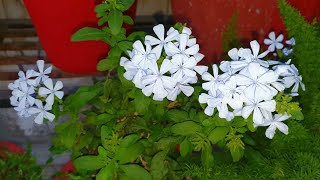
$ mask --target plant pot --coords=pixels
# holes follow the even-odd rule
[[[214,62],[217,63],[221,61],[221,56],[223,48],[223,34],[227,28],[231,18],[236,12],[238,13],[237,20],[237,35],[243,42],[247,42],[253,39],[257,39],[261,43],[271,30],[275,30],[277,32],[284,32],[285,28],[282,22],[279,11],[277,7],[277,0],[264,1],[258,0],[197,0],[172,0],[173,15],[176,21],[185,22],[192,27],[193,32],[199,43],[202,51],[206,56],[206,62],[210,63]],[[309,22],[315,17],[320,17],[320,0],[308,0],[308,2],[299,0],[288,0],[290,4],[299,9]]]
[[[100,59],[104,59],[110,47],[106,43],[99,41],[71,42],[70,39],[73,33],[83,27],[89,26],[92,27],[97,27],[97,22],[98,20],[94,11],[95,5],[102,0],[95,1],[93,0],[59,0],[55,1],[45,0],[23,0],[28,11],[36,30],[43,48],[45,51],[50,61],[57,67],[67,72],[81,74],[89,74],[96,73],[96,65]],[[136,4],[128,11],[128,15],[133,16],[135,15]]]

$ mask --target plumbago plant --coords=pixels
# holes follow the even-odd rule
[[[290,119],[303,120],[300,106],[295,102],[291,102],[293,96],[297,96],[299,85],[304,89],[298,71],[288,58],[280,54],[280,59],[268,60],[264,59],[270,51],[259,53],[261,45],[256,41],[252,41],[249,48],[231,49],[228,53],[231,59],[224,61],[219,65],[213,65],[212,69],[198,64],[204,57],[199,51],[199,46],[192,34],[191,29],[182,24],[177,24],[166,32],[164,26],[160,24],[153,28],[155,36],[146,35],[141,32],[135,32],[127,36],[122,24],[123,14],[120,12],[130,7],[122,8],[117,7],[123,1],[108,1],[96,7],[96,11],[102,26],[107,20],[108,24],[99,29],[85,28],[80,30],[72,36],[72,41],[89,40],[103,40],[112,46],[107,58],[98,64],[98,70],[108,71],[106,80],[89,87],[82,87],[74,94],[67,97],[64,102],[64,114],[71,114],[71,120],[60,124],[56,127],[57,135],[54,139],[54,145],[51,150],[57,153],[65,151],[72,151],[74,163],[77,170],[71,177],[75,178],[96,177],[96,179],[180,179],[185,176],[186,164],[195,163],[200,163],[204,173],[202,178],[209,179],[216,156],[212,147],[216,147],[221,151],[229,152],[229,156],[235,161],[239,161],[244,155],[246,147],[253,151],[255,143],[252,136],[258,126],[268,126],[265,135],[272,140],[277,129],[288,135],[288,128],[283,121]],[[281,38],[273,39],[273,32],[265,43],[270,45],[269,50],[280,49]]]
[[[300,51],[299,42],[304,43],[298,33],[297,46],[292,38],[283,43],[284,37],[272,31],[264,42],[268,46],[268,50],[262,51],[259,43],[255,40],[250,42],[250,48],[234,48],[228,51],[228,59],[209,67],[197,64],[204,58],[191,29],[179,23],[167,30],[160,24],[153,28],[155,35],[147,35],[143,32],[134,32],[128,35],[123,25],[133,23],[132,19],[122,13],[132,5],[133,1],[117,0],[108,0],[95,8],[101,28],[84,28],[75,33],[72,38],[73,41],[93,40],[102,40],[111,46],[108,56],[97,65],[97,70],[106,71],[106,80],[96,82],[93,86],[82,87],[75,93],[65,98],[62,111],[54,111],[56,120],[60,115],[69,115],[71,119],[56,126],[56,131],[51,152],[58,154],[67,151],[72,151],[72,159],[77,171],[68,176],[74,179],[146,179],[182,179],[189,176],[195,179],[208,179],[232,177],[237,178],[236,174],[242,175],[240,170],[250,169],[249,173],[241,176],[254,179],[264,177],[283,178],[282,174],[288,170],[282,169],[285,159],[279,152],[290,152],[291,143],[302,137],[309,137],[300,122],[304,117],[298,103],[293,101],[305,88],[298,70],[291,62],[295,62],[295,48]],[[279,1],[283,11],[296,15],[284,1]],[[299,153],[296,157],[313,162],[313,156]],[[274,162],[272,158],[282,157],[281,162]],[[290,135],[285,139],[281,133]],[[307,177],[302,172],[298,177]],[[278,168],[270,167],[274,163]],[[289,134],[292,126],[293,135]],[[315,162],[312,168],[317,169]],[[317,141],[313,139],[309,145]],[[287,142],[290,147],[284,147]],[[247,161],[251,163],[239,164]]]

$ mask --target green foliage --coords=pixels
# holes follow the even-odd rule
[[[106,80],[91,87],[83,87],[65,100],[62,114],[70,114],[70,120],[60,124],[56,127],[57,134],[53,142],[52,151],[58,153],[66,151],[73,151],[72,155],[77,171],[71,176],[83,179],[94,176],[98,179],[170,179],[177,180],[190,176],[195,179],[319,179],[319,157],[320,141],[316,133],[309,126],[304,127],[299,121],[288,121],[290,132],[289,137],[277,132],[272,142],[264,136],[264,128],[254,129],[252,116],[245,120],[241,117],[237,117],[229,122],[219,117],[217,111],[211,118],[203,113],[203,108],[198,102],[198,97],[201,91],[200,83],[196,85],[194,93],[192,97],[178,96],[176,101],[170,103],[166,100],[159,102],[143,95],[141,91],[136,89],[133,83],[123,77],[124,69],[118,65],[121,57],[127,55],[127,50],[131,49],[133,41],[144,38],[144,32],[135,32],[127,36],[124,28],[122,28],[123,23],[132,24],[132,19],[122,13],[132,5],[133,0],[108,0],[104,3],[97,6],[95,10],[99,19],[99,25],[109,24],[101,29],[94,29],[88,28],[81,30],[73,36],[74,40],[101,40],[107,43],[112,47],[107,57],[99,63],[97,68],[102,71],[109,71]],[[303,115],[298,103],[294,102],[292,98],[279,93],[275,99],[277,103],[276,112],[281,113],[288,113],[294,120],[303,120]],[[311,106],[304,100],[309,98],[309,102],[318,103],[309,96],[302,99],[303,110],[307,117],[301,122],[307,124],[318,118],[315,106]],[[224,37],[229,46],[237,47],[236,26],[236,14],[230,21],[229,27]],[[298,43],[305,43],[302,37],[298,37],[295,57],[302,57],[299,53],[307,54]],[[282,11],[294,17],[296,12],[291,10],[286,3],[279,1]],[[306,87],[316,91],[316,86],[307,84],[311,82],[315,83],[304,69],[303,77],[307,80]],[[181,32],[185,24],[177,23],[174,27]],[[303,166],[303,162],[310,162],[310,166]],[[301,68],[305,68],[304,63],[298,63]],[[94,37],[90,37],[93,32],[99,33]],[[105,33],[104,37],[99,37],[100,32]],[[313,29],[309,24],[303,26]],[[303,36],[308,36],[313,33],[308,33]],[[318,95],[312,91],[314,97]],[[167,55],[163,54],[162,59]]]
[[[3,148],[1,146],[0,153],[1,153],[0,158],[0,179],[7,180],[15,179],[24,180],[42,180],[42,168],[36,164],[36,160],[35,159],[31,157],[31,149],[29,148],[27,152],[21,155],[20,155],[16,153],[9,152],[5,149],[1,149]]]
[[[320,64],[319,60],[320,54],[320,48],[319,50],[320,42],[319,29],[316,23],[310,24],[304,20],[303,16],[301,16],[299,12],[291,6],[284,0],[279,0],[278,3],[282,17],[287,28],[289,35],[294,37],[296,42],[296,46],[294,48],[293,54],[295,57],[294,63],[297,64],[299,71],[302,76],[306,87],[306,91],[300,93],[301,97],[299,101],[303,109],[303,114],[305,114],[305,123],[310,127],[319,131],[320,127],[320,119],[318,107],[320,106],[320,83],[317,77],[320,77],[320,70],[319,72]]]
[[[237,34],[237,21],[239,14],[240,13],[236,11],[232,16],[229,21],[229,23],[226,30],[223,34],[223,52],[226,54],[229,50],[233,48],[237,48],[240,47],[241,44]]]
[[[100,71],[111,71],[118,68],[120,62],[120,58],[122,54],[127,54],[127,51],[131,49],[133,41],[138,39],[142,39],[144,32],[135,32],[126,37],[126,31],[124,27],[124,23],[131,25],[133,24],[133,19],[129,16],[122,14],[131,7],[135,0],[105,0],[103,3],[96,6],[95,11],[97,14],[98,19],[99,17],[98,25],[103,28],[99,28],[85,27],[77,31],[71,38],[72,41],[78,41],[99,40],[104,42],[110,45],[111,49],[107,57],[99,62],[97,65],[97,69]],[[112,54],[113,50],[118,52],[116,54]]]

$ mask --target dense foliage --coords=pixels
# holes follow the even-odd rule
[[[69,177],[76,179],[121,179],[141,180],[148,179],[181,179],[190,175],[193,179],[316,179],[320,178],[320,143],[318,118],[316,109],[319,97],[319,83],[314,77],[318,74],[317,69],[319,53],[319,31],[317,26],[306,23],[298,12],[291,7],[283,0],[279,0],[279,6],[288,28],[289,34],[295,37],[297,42],[292,59],[297,62],[306,84],[307,90],[301,98],[302,106],[306,118],[304,127],[300,122],[303,118],[299,106],[286,96],[277,96],[275,100],[282,106],[277,106],[277,111],[291,112],[295,120],[289,121],[290,134],[287,136],[277,133],[272,141],[264,137],[264,129],[254,129],[252,117],[245,120],[237,117],[229,122],[221,118],[216,114],[210,118],[204,114],[202,105],[197,100],[202,89],[200,83],[194,86],[195,90],[192,97],[178,96],[177,100],[172,102],[165,100],[159,102],[147,97],[130,82],[123,77],[124,69],[119,66],[121,56],[126,54],[131,48],[134,41],[144,37],[144,33],[136,32],[127,36],[122,22],[132,24],[132,19],[122,14],[134,2],[129,0],[109,0],[96,7],[97,14],[100,18],[99,25],[109,24],[100,29],[92,28],[86,28],[79,30],[71,39],[75,41],[86,40],[102,40],[112,46],[107,58],[98,64],[98,69],[102,71],[108,70],[107,79],[92,86],[82,87],[74,94],[67,97],[64,102],[64,110],[61,114],[70,114],[70,120],[60,124],[56,127],[57,136],[53,140],[54,145],[50,150],[55,153],[60,153],[66,151],[73,151],[72,158],[77,171]],[[180,31],[184,25],[178,24],[174,27]]]
[[[29,148],[27,152],[21,154],[16,152],[12,152],[12,150],[9,150],[2,146],[0,148],[0,179],[7,180],[19,179],[20,180],[39,180],[43,179],[42,176],[42,167],[38,166],[34,158],[31,157],[31,149]]]

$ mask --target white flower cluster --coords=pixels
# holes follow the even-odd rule
[[[186,27],[183,28],[182,33],[180,33],[172,27],[165,33],[164,25],[160,24],[152,28],[157,37],[147,35],[145,38],[145,42],[137,41],[133,44],[133,50],[129,52],[130,60],[122,56],[120,65],[124,67],[126,71],[124,75],[125,78],[132,81],[136,87],[142,89],[142,92],[147,96],[151,96],[153,93],[153,99],[160,101],[166,98],[172,101],[176,100],[177,96],[182,92],[187,96],[191,96],[195,89],[190,85],[198,82],[197,73],[201,74],[209,69],[205,66],[197,66],[198,62],[202,60],[204,56],[199,53],[199,46],[196,42],[196,38],[191,37],[191,30]]]
[[[15,82],[9,84],[8,87],[12,91],[12,95],[10,98],[10,102],[11,104],[21,117],[29,117],[32,115],[37,115],[34,121],[38,124],[43,124],[43,119],[47,119],[53,122],[55,115],[47,111],[51,110],[54,103],[54,98],[55,96],[60,99],[62,99],[64,95],[64,91],[60,91],[63,87],[62,81],[57,81],[54,86],[52,79],[50,79],[48,75],[53,71],[51,66],[44,70],[44,60],[38,60],[37,63],[38,71],[28,70],[25,74],[22,70],[18,74],[20,78],[14,81]],[[40,99],[37,99],[37,95],[46,98],[46,103],[43,107],[43,103]]]
[[[219,75],[219,70],[217,65],[213,65],[213,75],[207,72],[202,74],[202,78],[205,82],[201,86],[209,93],[202,93],[199,98],[199,102],[208,104],[204,113],[211,117],[214,113],[215,108],[217,109],[220,117],[230,121],[236,116],[242,116],[245,120],[253,113],[253,118],[254,126],[269,126],[266,132],[266,136],[271,139],[273,138],[276,128],[288,135],[288,127],[282,121],[289,119],[288,115],[273,114],[276,108],[276,101],[272,99],[281,91],[287,90],[291,88],[291,95],[298,95],[299,84],[304,91],[302,80],[296,67],[290,63],[290,59],[287,63],[282,63],[278,61],[269,61],[261,60],[270,52],[268,51],[259,54],[260,46],[257,41],[250,41],[251,49],[246,48],[234,49],[230,50],[228,54],[232,60],[230,61],[222,61],[219,67],[223,73]]]
[[[285,44],[289,47],[284,47],[283,41],[284,39],[284,37],[281,33],[277,38],[275,32],[270,32],[268,36],[269,38],[264,39],[264,44],[269,46],[268,49],[269,52],[273,52],[277,49],[278,50],[282,50],[282,53],[286,56],[290,55],[293,51],[293,46],[295,46],[295,39],[293,38],[290,39],[285,41]],[[275,51],[274,56],[277,56],[277,54]]]

